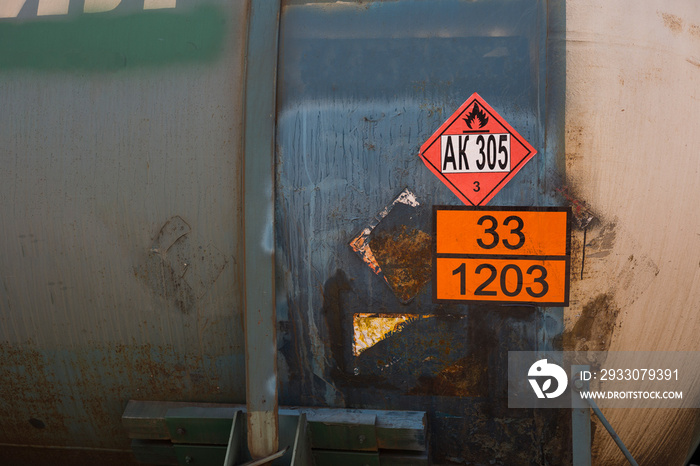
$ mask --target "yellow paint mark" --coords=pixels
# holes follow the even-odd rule
[[[358,357],[362,352],[378,343],[390,334],[400,331],[403,326],[410,322],[423,318],[432,317],[428,315],[386,314],[358,313],[360,314],[354,314],[353,319],[354,336],[353,341],[353,354]]]

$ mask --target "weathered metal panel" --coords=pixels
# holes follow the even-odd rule
[[[588,0],[558,1],[546,2],[460,1],[335,2],[289,0],[284,12],[278,181],[278,253],[279,301],[284,398],[314,404],[424,408],[429,411],[434,446],[443,448],[445,462],[550,460],[560,446],[546,443],[539,453],[531,449],[556,435],[541,418],[500,410],[496,401],[505,388],[488,371],[502,369],[504,349],[544,348],[560,341],[568,349],[693,349],[696,341],[697,263],[687,251],[696,251],[697,143],[692,127],[696,120],[699,6],[691,1],[635,3]],[[9,1],[0,4],[0,232],[0,378],[0,462],[29,464],[44,456],[60,464],[128,462],[128,445],[118,421],[127,398],[243,401],[243,367],[240,162],[241,84],[246,2],[200,1]],[[563,318],[561,310],[435,305],[428,300],[420,258],[430,229],[422,208],[456,201],[419,163],[416,149],[464,98],[476,89],[537,147],[539,154],[494,200],[493,205],[554,205],[561,201],[574,206],[572,301]],[[609,417],[643,462],[681,462],[697,440],[695,412],[644,412],[645,424],[621,410]],[[401,206],[377,223],[370,240],[385,277],[378,277],[347,245],[408,186],[421,207]],[[615,463],[621,459],[607,435],[594,434],[597,461]],[[563,103],[568,105],[564,151]],[[506,448],[532,442],[518,453]],[[27,449],[28,444],[62,449]]]
[[[700,280],[698,257],[700,224],[697,202],[700,195],[697,121],[700,117],[699,95],[700,85],[700,3],[686,0],[645,2],[644,8],[631,1],[576,0],[567,2],[566,40],[562,42],[567,56],[566,163],[566,195],[588,221],[578,226],[572,235],[573,267],[571,304],[565,314],[566,332],[563,339],[570,349],[608,349],[612,351],[698,351],[697,329],[699,324]],[[640,464],[685,464],[700,440],[700,427],[697,410],[656,409],[619,409],[602,411]],[[600,422],[594,420],[593,431],[593,464],[621,464],[626,460]]]
[[[460,203],[417,157],[421,145],[470,94],[477,92],[538,150],[537,156],[494,198],[490,205],[551,206],[561,202],[556,154],[548,148],[545,126],[556,135],[562,122],[547,120],[546,3],[534,1],[481,2],[404,0],[392,2],[287,2],[283,8],[279,78],[277,208],[278,295],[287,301],[279,306],[282,391],[282,403],[388,409],[420,409],[428,412],[433,460],[436,464],[526,464],[566,462],[569,457],[568,429],[568,415],[506,409],[506,351],[555,347],[563,327],[562,308],[434,304],[425,270],[432,234],[431,205]],[[415,202],[394,202],[406,188]],[[368,257],[366,244],[378,252]]]
[[[246,34],[246,2],[213,1],[171,2],[175,8],[144,10],[144,2],[124,0],[111,11],[84,14],[81,2],[70,2],[69,14],[37,17],[37,2],[21,2],[18,18],[0,17],[0,230],[3,238],[0,248],[0,444],[49,445],[128,451],[129,443],[119,421],[128,399],[243,401],[245,396],[240,256],[241,168],[240,164],[242,60]],[[12,450],[0,447],[0,456]]]
[[[254,459],[259,460],[277,453],[279,440],[276,331],[274,253],[274,174],[276,86],[280,0],[251,0],[246,55],[245,108],[243,169],[244,181],[244,260],[245,282],[244,303],[245,313],[246,375],[248,446]]]

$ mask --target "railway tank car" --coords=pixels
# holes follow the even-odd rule
[[[197,455],[178,453],[177,438],[188,429],[157,430],[147,411],[246,408],[247,459],[260,458],[301,440],[286,431],[329,408],[336,417],[308,428],[314,461],[291,448],[275,464],[345,464],[327,450],[345,437],[332,434],[325,445],[317,427],[334,423],[355,432],[372,419],[372,431],[353,438],[368,464],[573,464],[578,438],[569,410],[508,408],[508,351],[697,351],[700,292],[699,156],[700,7],[692,1],[513,0],[345,1],[315,0],[5,0],[0,7],[0,445],[1,464],[195,464]],[[569,209],[567,301],[556,305],[443,302],[434,297],[436,254],[435,206],[461,207],[466,201],[420,157],[425,144],[475,92],[482,99],[474,112],[491,111],[511,128],[508,144],[520,136],[535,153],[482,203],[490,208]],[[700,441],[700,423],[695,409],[621,408],[602,411],[639,464],[686,464]],[[593,418],[591,452],[594,465],[624,465],[625,457],[598,419]],[[132,432],[135,409],[151,438],[150,444]],[[238,420],[226,435],[215,456],[229,451]]]

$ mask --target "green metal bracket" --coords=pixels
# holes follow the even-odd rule
[[[131,443],[131,448],[135,458],[138,462],[148,464],[155,464],[163,466],[174,466],[179,464],[175,454],[173,444],[169,441],[149,440],[133,439]]]
[[[312,422],[309,426],[309,433],[312,444],[317,448],[331,450],[377,451],[378,447],[375,427],[376,423],[376,416],[368,413],[355,413],[349,414],[341,412],[327,412],[323,413],[316,413],[307,417]]]
[[[226,446],[197,445],[178,444],[173,447],[177,460],[177,464],[185,466],[190,465],[222,465],[224,461],[226,453]]]
[[[306,414],[302,413],[299,417],[295,437],[291,466],[303,466],[313,464],[311,445],[309,441]]]
[[[313,454],[315,464],[320,465],[347,466],[380,466],[381,462],[378,453],[337,451],[317,450]]]
[[[233,466],[239,462],[241,455],[242,447],[244,440],[243,435],[242,416],[240,411],[236,411],[231,425],[226,454],[224,462],[224,466]]]
[[[243,420],[246,412],[245,406],[187,403],[130,401],[122,417],[123,423],[132,440],[132,449],[139,462],[164,465],[226,466],[268,464],[275,466],[342,466],[346,464],[374,466],[428,466],[425,412],[408,411],[352,410],[347,409],[311,408],[280,409],[279,421],[281,450],[263,458],[253,460],[245,441],[247,426]]]
[[[232,420],[236,419],[240,410],[232,408],[224,408],[215,410],[199,407],[186,407],[182,408],[169,409],[166,414],[165,419],[171,441],[175,443],[200,444],[223,445],[229,444],[229,439],[232,428]]]

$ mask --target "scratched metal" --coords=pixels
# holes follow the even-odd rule
[[[429,285],[417,280],[413,290],[387,285],[348,244],[368,226],[368,221],[408,188],[419,204],[409,213],[388,217],[375,227],[368,242],[380,267],[394,267],[395,278],[408,271],[420,278],[425,263],[404,260],[408,246],[418,258],[421,243],[432,236],[431,205],[461,203],[419,160],[419,147],[471,93],[477,92],[539,151],[489,205],[554,206],[561,200],[554,188],[560,187],[556,149],[562,126],[560,89],[564,72],[562,55],[546,54],[547,23],[563,22],[563,5],[549,9],[555,17],[549,19],[545,1],[480,1],[306,2],[295,0],[284,5],[281,21],[277,143],[278,147],[276,224],[281,398],[282,404],[392,409],[419,409],[428,411],[433,463],[438,464],[565,464],[570,456],[568,415],[506,409],[506,351],[556,347],[562,330],[562,308],[433,304]],[[425,316],[394,324],[387,316]],[[384,323],[367,324],[368,314],[376,314]],[[380,329],[358,343],[357,333]],[[548,89],[548,75],[555,75]]]
[[[60,451],[76,459],[84,449],[99,449],[100,463],[113,454],[128,462],[130,445],[119,420],[128,399],[245,402],[244,338],[241,299],[241,82],[247,4],[220,0],[177,1],[175,9],[143,11],[144,1],[124,1],[112,12],[83,14],[81,1],[70,1],[70,14],[37,18],[37,1],[24,3],[19,19],[0,18],[2,32],[23,37],[27,31],[64,31],[60,25],[78,25],[65,40],[80,40],[56,62],[25,63],[4,55],[0,75],[0,314],[0,445],[0,464],[61,464],[58,450],[10,448],[8,444],[71,447]],[[118,67],[105,66],[101,59],[123,50],[126,58]],[[186,25],[223,34],[217,40]],[[110,37],[93,35],[108,24]],[[41,36],[30,47],[52,42]],[[140,48],[135,38],[152,41]],[[172,32],[167,25],[186,28]]]
[[[278,450],[279,440],[278,391],[276,337],[274,238],[273,226],[275,159],[276,86],[280,0],[250,0],[246,57],[244,147],[243,153],[244,249],[244,261],[245,285],[244,289],[246,361],[247,444],[253,460],[261,460],[275,454]]]
[[[360,233],[350,241],[350,246],[376,275],[384,279],[404,305],[411,300],[429,280],[430,249],[431,241],[427,233],[415,229],[408,231],[405,224],[417,219],[421,212],[414,210],[419,204],[411,192],[405,188],[395,200],[374,216]]]

